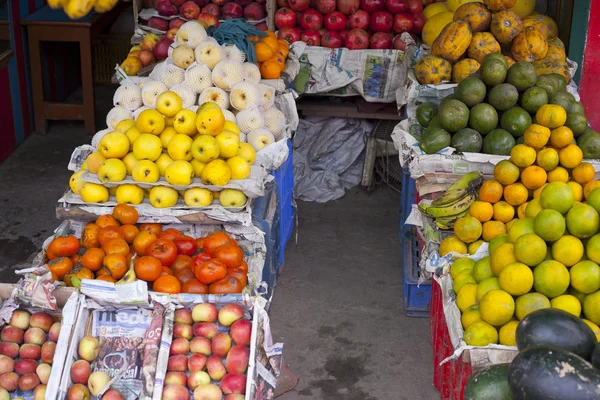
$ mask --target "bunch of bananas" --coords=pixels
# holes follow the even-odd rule
[[[94,9],[95,12],[102,13],[109,11],[118,3],[118,0],[48,0],[49,7],[57,9],[62,7],[66,14],[72,19],[79,19],[84,17]]]
[[[442,196],[436,199],[430,205],[419,204],[419,210],[424,214],[434,219],[437,226],[441,229],[451,229],[457,219],[465,216],[469,211],[470,206],[475,200],[480,186],[483,182],[483,174],[477,170],[464,175],[453,183]]]

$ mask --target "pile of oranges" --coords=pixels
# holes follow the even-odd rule
[[[274,32],[266,31],[267,36],[262,38],[254,37],[248,39],[253,42],[257,60],[261,75],[263,79],[279,79],[285,67],[285,63],[289,52],[289,44],[284,40],[278,39]]]
[[[236,241],[224,232],[217,232],[196,239],[186,235],[174,228],[163,229],[162,224],[150,223],[137,224],[138,214],[136,208],[121,203],[114,208],[113,213],[101,216],[94,222],[86,225],[79,239],[73,235],[54,238],[46,250],[47,265],[54,279],[64,281],[67,286],[78,286],[81,279],[94,279],[117,283],[124,283],[139,279],[147,282],[153,291],[174,294],[178,293],[219,294],[241,293],[246,284],[248,267],[243,258],[243,252]]]

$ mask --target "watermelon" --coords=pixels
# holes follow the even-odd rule
[[[513,400],[508,383],[508,376],[509,364],[498,364],[489,367],[472,375],[466,385],[464,391],[464,400]]]
[[[591,362],[596,368],[600,369],[600,343],[598,343],[592,353],[591,358]]]

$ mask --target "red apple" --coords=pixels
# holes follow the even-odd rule
[[[41,384],[34,389],[34,395],[33,400],[45,400],[46,392],[46,388],[47,388],[46,384]]]
[[[55,322],[52,326],[48,334],[48,340],[55,342],[58,342],[59,334],[60,334],[61,324],[60,322]]]
[[[42,329],[35,327],[30,327],[24,334],[24,342],[26,343],[30,343],[34,344],[41,345],[46,342],[46,334]]]
[[[69,389],[67,393],[67,400],[89,400],[90,396],[90,394],[89,390],[85,385],[81,384],[73,384]]]
[[[16,309],[13,313],[9,322],[9,324],[18,328],[25,330],[29,328],[30,314],[27,310],[22,310]]]
[[[250,344],[252,329],[252,322],[246,319],[241,319],[236,321],[231,325],[230,330],[230,334],[234,343],[237,345],[248,345]]]
[[[222,11],[222,15],[224,19],[230,19],[241,18],[243,14],[243,10],[242,6],[236,3],[228,3],[223,6]]]
[[[236,393],[232,393],[225,396],[224,400],[245,400],[245,395]]]
[[[0,375],[5,373],[14,371],[15,363],[14,359],[4,355],[0,355]]]
[[[229,373],[233,373],[244,374],[248,366],[250,353],[247,346],[239,345],[234,345],[231,349],[227,355],[226,362],[226,368]]]
[[[207,13],[202,13],[198,16],[197,20],[204,23],[208,26],[213,26],[218,27],[219,25],[219,21],[217,16]]]
[[[187,324],[192,325],[194,322],[192,318],[192,311],[191,311],[187,309],[183,308],[175,311],[174,316],[174,322],[177,323],[183,323]]]
[[[186,372],[187,370],[187,357],[184,355],[176,355],[175,356],[171,356],[168,360],[167,371],[171,371]]]
[[[163,390],[162,399],[175,400],[190,400],[190,395],[187,387],[180,385],[171,384],[165,386]]]
[[[177,7],[176,7],[168,0],[160,0],[156,5],[156,9],[161,16],[173,16],[177,14]]]
[[[208,303],[202,303],[195,306],[192,311],[192,317],[195,322],[216,322],[218,318],[219,312],[216,307],[212,304]]]
[[[141,61],[143,66],[147,66],[155,63],[157,61],[156,60],[152,51],[148,50],[143,50],[139,53],[138,57]]]
[[[110,388],[112,389],[107,390],[102,396],[102,400],[125,400],[121,393],[115,389]]]
[[[44,332],[48,332],[54,323],[55,322],[54,318],[50,315],[44,312],[37,312],[32,314],[29,322],[31,327],[36,327],[41,328]]]
[[[196,336],[205,337],[211,340],[217,332],[217,327],[215,323],[209,322],[200,322],[193,325],[193,335]]]
[[[192,372],[204,370],[206,365],[207,357],[207,356],[203,354],[196,353],[191,355],[188,358],[188,369]]]
[[[173,341],[170,348],[170,355],[176,355],[183,354],[183,355],[187,354],[190,350],[190,343],[187,339],[183,338],[177,338],[173,340]]]
[[[41,348],[39,345],[29,344],[24,344],[20,347],[19,352],[19,356],[23,359],[33,359],[35,360],[40,359],[41,355]]]
[[[161,31],[165,31],[167,30],[169,25],[169,21],[159,17],[152,17],[148,22],[148,26],[151,28],[156,29]]]
[[[158,61],[160,61],[165,60],[168,56],[168,50],[170,46],[173,42],[173,40],[166,38],[162,38],[164,39],[159,40],[155,47],[153,51],[154,55]]]
[[[202,337],[194,337],[190,342],[190,351],[193,353],[205,354],[203,355],[209,356],[212,354],[211,343],[209,339]]]
[[[35,371],[42,384],[46,384],[48,383],[51,372],[52,367],[48,364],[44,363],[40,363],[36,368],[36,371]]]
[[[19,345],[15,343],[7,342],[0,342],[0,354],[5,355],[13,359],[17,357],[19,353]]]
[[[30,359],[21,359],[15,362],[14,369],[17,374],[22,375],[30,373],[35,373],[38,365],[37,361]]]
[[[208,4],[204,7],[202,9],[201,15],[206,13],[214,16],[218,18],[221,16],[221,10],[219,6],[215,4],[211,3],[212,4]]]
[[[178,28],[186,22],[188,22],[185,20],[180,18],[176,18],[171,20],[170,19],[168,27],[169,29]]]
[[[173,329],[173,337],[175,338],[179,338],[192,339],[193,335],[192,326],[188,324],[182,323],[175,323]]]
[[[199,15],[201,10],[199,6],[192,1],[187,1],[181,5],[179,9],[180,14],[185,18],[190,19],[194,19]]]
[[[285,7],[284,7],[277,10],[275,14],[275,26],[279,29],[286,27],[295,27],[297,20],[297,14],[290,9]]]
[[[205,385],[200,385],[194,390],[193,395],[193,400],[221,400],[223,395],[221,390],[218,385],[212,384],[203,384]]]
[[[234,373],[229,373],[222,378],[221,383],[221,388],[224,394],[231,394],[235,393],[244,394],[246,389],[246,376],[242,374]]]
[[[265,16],[265,11],[264,6],[256,2],[253,2],[244,7],[243,12],[243,16],[245,20],[252,21],[257,21],[262,20]]]
[[[84,336],[80,341],[78,347],[78,354],[80,358],[92,362],[97,358],[99,350],[99,343],[98,339],[92,336]]]
[[[0,387],[2,387],[8,391],[10,392],[16,390],[18,386],[19,380],[19,376],[17,373],[13,372],[10,372],[0,375]]]
[[[226,333],[217,333],[212,340],[212,353],[217,356],[224,358],[230,350],[232,342],[231,337]]]
[[[227,304],[219,311],[218,316],[219,323],[224,326],[228,327],[232,325],[236,321],[244,317],[244,311],[242,307],[236,304]]]
[[[11,342],[19,344],[23,343],[24,331],[21,329],[10,325],[6,325],[0,333],[0,339],[4,342]]]
[[[222,362],[220,357],[213,355],[208,358],[206,364],[207,370],[210,377],[214,380],[220,380],[226,373],[225,367]]]
[[[187,380],[187,385],[190,390],[193,390],[198,386],[202,384],[206,384],[210,383],[211,379],[209,375],[206,372],[202,371],[193,371],[195,372],[191,372]]]
[[[21,376],[18,383],[19,387],[22,391],[28,391],[32,390],[37,386],[41,383],[40,382],[38,376],[34,373],[28,373]]]
[[[185,386],[187,383],[187,376],[184,372],[174,371],[170,371],[172,372],[167,372],[164,383],[166,385],[174,384],[181,385]]]
[[[264,22],[262,22],[258,24],[257,23],[256,28],[264,32],[268,31],[269,30],[267,24]]]
[[[165,34],[165,38],[169,39],[174,41],[178,31],[179,31],[179,28],[170,28]],[[155,59],[154,55],[153,53],[153,58]]]
[[[91,373],[91,367],[88,361],[84,360],[76,360],[72,365],[70,371],[70,375],[73,382],[76,383],[87,384],[89,377]]]

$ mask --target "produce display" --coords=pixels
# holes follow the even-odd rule
[[[191,309],[179,309],[175,311],[173,334],[163,392],[162,399],[167,400],[177,399],[220,400],[225,395],[227,399],[243,399],[246,391],[246,373],[249,363],[252,322],[244,316],[244,310],[239,305],[229,304],[219,309],[211,303],[203,303],[195,306]]]
[[[453,0],[446,3],[435,3],[426,7],[423,13],[425,20],[422,31],[423,42],[431,48],[431,54],[419,60],[416,66],[416,77],[420,84],[437,84],[443,81],[461,82],[465,78],[477,73],[487,54],[501,52],[511,66],[515,62],[531,62],[538,76],[554,73],[562,75],[568,83],[570,79],[569,67],[566,61],[565,46],[558,37],[558,29],[556,23],[549,17],[534,13],[535,2],[524,0],[507,0],[461,1]]]
[[[313,46],[319,46],[331,48],[345,47],[351,50],[369,49],[393,49],[404,50],[406,43],[401,39],[400,34],[406,32],[416,35],[420,34],[425,22],[421,0],[317,0],[313,3],[308,0],[277,0],[279,8],[275,14],[275,24],[278,29],[278,37],[290,43],[301,41]]]
[[[68,286],[79,287],[82,279],[96,279],[119,284],[132,282],[137,279],[145,281],[156,292],[171,293],[220,294],[241,293],[247,284],[248,265],[244,259],[244,253],[237,241],[224,232],[216,232],[200,238],[192,238],[173,228],[163,230],[162,224],[137,224],[138,214],[135,208],[123,203],[114,208],[114,213],[101,216],[93,223],[87,223],[80,238],[73,236],[60,236],[52,240],[45,252],[47,267],[55,280],[62,281]]]
[[[44,400],[46,392],[46,386],[50,377],[56,346],[60,332],[61,324],[51,315],[44,312],[36,312],[32,313],[23,309],[14,310],[10,319],[0,332],[0,398],[5,399],[30,396],[33,400]]]
[[[56,9],[62,8],[67,15],[72,19],[79,19],[87,16],[90,12],[103,13],[110,11],[115,7],[119,0],[48,0],[47,2],[50,7]]]

